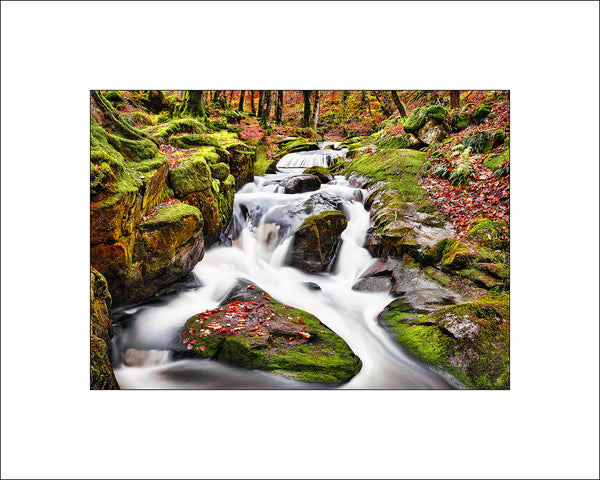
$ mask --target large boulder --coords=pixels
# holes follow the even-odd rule
[[[447,126],[439,120],[435,118],[429,118],[424,124],[417,132],[416,135],[423,143],[427,145],[431,145],[444,139],[447,133]]]
[[[361,361],[341,338],[311,314],[276,301],[258,287],[246,281],[240,281],[230,292],[217,308],[199,313],[189,319],[176,339],[174,349],[179,357],[193,357],[206,358],[248,368],[270,371],[297,380],[327,384],[338,384],[346,382],[360,371]]]
[[[106,281],[102,275],[95,269],[91,267],[90,280],[91,291],[90,302],[90,389],[96,390],[101,389],[120,389],[113,371],[112,365],[110,361],[110,339],[113,334],[110,311],[111,307],[111,298]]]
[[[415,314],[405,303],[397,301],[391,303],[378,317],[378,321],[389,329],[395,339],[412,355],[436,368],[442,369],[450,373],[465,387],[476,389],[508,389],[510,384],[509,339],[509,306],[508,295],[489,295],[474,301],[444,307],[428,315]]]
[[[309,216],[302,224],[295,234],[291,254],[291,265],[307,272],[321,272],[327,270],[334,259],[341,242],[341,234],[347,226],[347,219],[343,213],[336,211],[327,211],[320,214]]]
[[[306,175],[295,175],[285,179],[280,182],[280,186],[284,188],[284,193],[289,194],[301,193],[318,190],[322,184],[316,175]]]
[[[121,237],[118,242],[105,244],[91,245],[91,264],[107,279],[114,305],[141,301],[151,296],[170,283],[188,274],[204,254],[204,242],[202,232],[202,217],[197,208],[181,203],[174,203],[153,209],[146,220],[142,221],[131,235]]]

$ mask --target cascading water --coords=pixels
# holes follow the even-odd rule
[[[312,166],[317,166],[328,167],[332,165],[336,158],[344,156],[348,150],[347,148],[336,150],[340,142],[321,142],[318,144],[321,149],[317,150],[303,151],[290,153],[283,156],[277,165],[278,171],[284,173],[300,173],[305,169]],[[324,148],[331,145],[334,148]]]
[[[424,367],[407,356],[376,321],[376,316],[393,298],[386,293],[372,293],[352,290],[352,285],[375,261],[362,246],[369,226],[369,214],[361,203],[364,193],[350,186],[344,177],[339,176],[316,191],[296,194],[285,194],[278,191],[278,183],[289,175],[281,173],[259,177],[236,193],[233,219],[219,246],[210,247],[192,272],[200,284],[158,299],[154,302],[114,312],[124,323],[117,328],[115,373],[121,388],[216,388],[220,389],[326,388],[322,386],[288,379],[274,374],[229,366],[210,360],[175,360],[168,354],[178,331],[192,315],[216,307],[237,279],[244,278],[258,285],[277,300],[313,314],[344,339],[363,364],[361,371],[342,388],[453,388],[453,382]],[[294,233],[307,215],[307,203],[311,214],[329,209],[332,204],[339,204],[349,221],[332,272],[311,275],[285,265]],[[338,152],[330,149],[311,152],[313,161],[319,164],[325,153]],[[316,283],[321,289],[307,287]],[[294,171],[300,174],[299,167],[293,166]]]

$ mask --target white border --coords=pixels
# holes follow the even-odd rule
[[[598,2],[308,2],[106,2],[2,2],[2,14],[2,478],[598,478]],[[88,166],[88,93],[90,88],[260,88],[511,89],[512,383],[509,392],[322,391],[98,392],[88,392]]]

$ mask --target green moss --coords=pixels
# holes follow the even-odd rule
[[[206,161],[199,159],[193,159],[187,161],[181,166],[169,170],[168,179],[169,185],[178,197],[179,196],[196,192],[200,192],[211,188],[212,184],[212,177]]]
[[[317,176],[322,183],[326,183],[333,180],[333,176],[328,168],[320,166],[313,166],[304,170],[303,174],[308,174]]]
[[[406,134],[403,134],[395,136],[381,139],[377,143],[378,148],[385,149],[407,149],[419,144],[419,141],[413,136]]]
[[[491,157],[486,158],[483,163],[484,166],[492,170],[495,170],[510,159],[510,149],[507,149],[499,154]]]
[[[469,116],[463,113],[456,113],[450,117],[448,121],[449,127],[451,132],[458,132],[463,130],[470,125],[470,120]]]
[[[471,113],[470,118],[473,124],[478,124],[482,123],[492,110],[492,107],[488,105],[483,105],[478,107]]]
[[[442,272],[450,272],[463,269],[476,261],[477,257],[475,253],[463,242],[457,240],[445,248],[445,251],[441,260]]]
[[[344,340],[320,322],[318,318],[302,310],[286,306],[270,298],[268,299],[273,314],[278,318],[288,318],[290,322],[298,322],[303,324],[312,337],[309,342],[292,345],[286,336],[272,331],[268,341],[257,340],[252,334],[244,336],[227,334],[223,335],[216,333],[209,335],[200,335],[196,316],[189,319],[184,328],[184,342],[195,340],[193,354],[205,358],[217,359],[235,365],[266,370],[303,381],[328,384],[333,383],[337,384],[347,381],[361,369],[361,362],[353,353]]]
[[[268,158],[266,154],[267,150],[267,146],[263,144],[259,144],[256,148],[256,159],[254,165],[254,176],[261,176],[265,174],[269,168],[272,162],[272,160]]]
[[[410,353],[419,359],[436,367],[447,371],[468,388],[486,389],[509,388],[509,313],[508,296],[490,294],[476,301],[445,307],[432,314],[425,316],[409,315],[405,310],[392,307],[382,317],[383,323],[390,328],[395,339]]]
[[[159,138],[166,142],[170,136],[180,133],[202,133],[208,131],[204,123],[193,118],[183,118],[159,125],[149,131],[153,131],[152,138],[159,139]]]
[[[230,170],[228,165],[224,163],[218,163],[214,164],[210,164],[209,167],[213,178],[222,181],[226,180],[230,174]]]
[[[196,207],[183,203],[176,203],[161,208],[158,210],[158,214],[154,217],[142,223],[141,226],[146,229],[150,228],[154,229],[162,225],[169,224],[179,224],[183,223],[185,218],[192,216],[195,216],[201,227],[203,223],[202,215]]]
[[[479,243],[485,247],[495,250],[501,250],[507,252],[509,248],[509,225],[503,220],[478,219],[473,223],[468,232],[466,238]]]
[[[434,203],[429,200],[425,199],[424,199],[416,203],[417,210],[418,212],[431,214],[435,212],[436,211],[436,207]]]
[[[347,176],[354,172],[359,175],[368,177],[375,182],[379,181],[390,182],[386,188],[397,191],[402,201],[415,202],[423,199],[423,192],[417,182],[419,172],[425,160],[426,153],[408,149],[399,149],[397,150],[379,150],[369,154],[362,155],[348,163],[343,172]]]

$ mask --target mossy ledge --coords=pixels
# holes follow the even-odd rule
[[[423,362],[446,371],[452,375],[465,387],[473,389],[508,389],[510,376],[509,347],[509,300],[507,295],[489,294],[477,300],[443,308],[427,316],[412,314],[401,301],[393,301],[380,315],[377,320],[390,331],[396,341],[412,355]]]
[[[176,341],[179,355],[206,358],[248,368],[269,371],[297,380],[327,384],[338,384],[346,382],[359,372],[362,364],[343,339],[312,315],[302,310],[278,302],[257,286],[241,280],[218,308],[197,314],[188,319]]]

